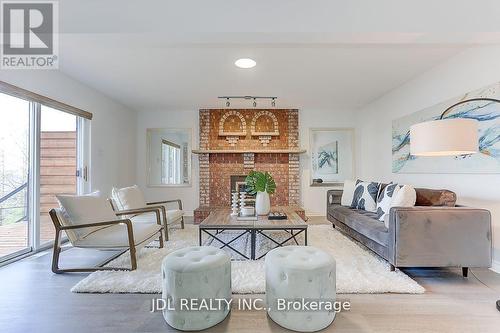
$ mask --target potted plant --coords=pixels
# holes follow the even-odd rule
[[[256,195],[256,200],[255,207],[257,215],[268,215],[271,209],[270,202],[269,194],[273,194],[276,189],[276,184],[272,176],[267,172],[251,171],[245,180],[246,186],[246,190],[249,194]]]

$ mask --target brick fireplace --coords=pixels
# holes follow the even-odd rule
[[[274,177],[277,186],[276,191],[271,197],[271,205],[276,206],[298,206],[300,202],[299,154],[303,152],[299,147],[298,110],[292,109],[204,109],[199,111],[200,135],[199,150],[193,151],[199,155],[199,171],[200,187],[199,198],[200,206],[194,211],[195,223],[201,222],[214,208],[230,207],[231,176],[238,176],[247,175],[251,170],[268,171]]]

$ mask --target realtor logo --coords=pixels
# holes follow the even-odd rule
[[[54,1],[1,1],[2,16],[2,42],[1,65],[1,69],[58,69],[57,43],[58,13],[57,9],[58,3]]]

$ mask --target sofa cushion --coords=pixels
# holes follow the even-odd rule
[[[447,190],[440,190],[421,188],[416,188],[416,206],[445,206],[454,207],[456,203],[456,195],[454,192]]]
[[[372,212],[376,212],[376,202],[380,184],[376,182],[366,182],[359,180],[357,180],[353,198],[350,208],[360,209]]]
[[[329,210],[329,214],[339,221],[343,223],[364,236],[384,246],[388,246],[389,235],[388,230],[383,223],[377,220],[376,213],[367,211],[348,208],[350,207],[337,206]]]

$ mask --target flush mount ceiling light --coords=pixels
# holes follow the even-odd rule
[[[237,67],[245,69],[252,68],[256,66],[256,62],[252,59],[248,58],[243,58],[236,60],[234,64],[237,66]]]

